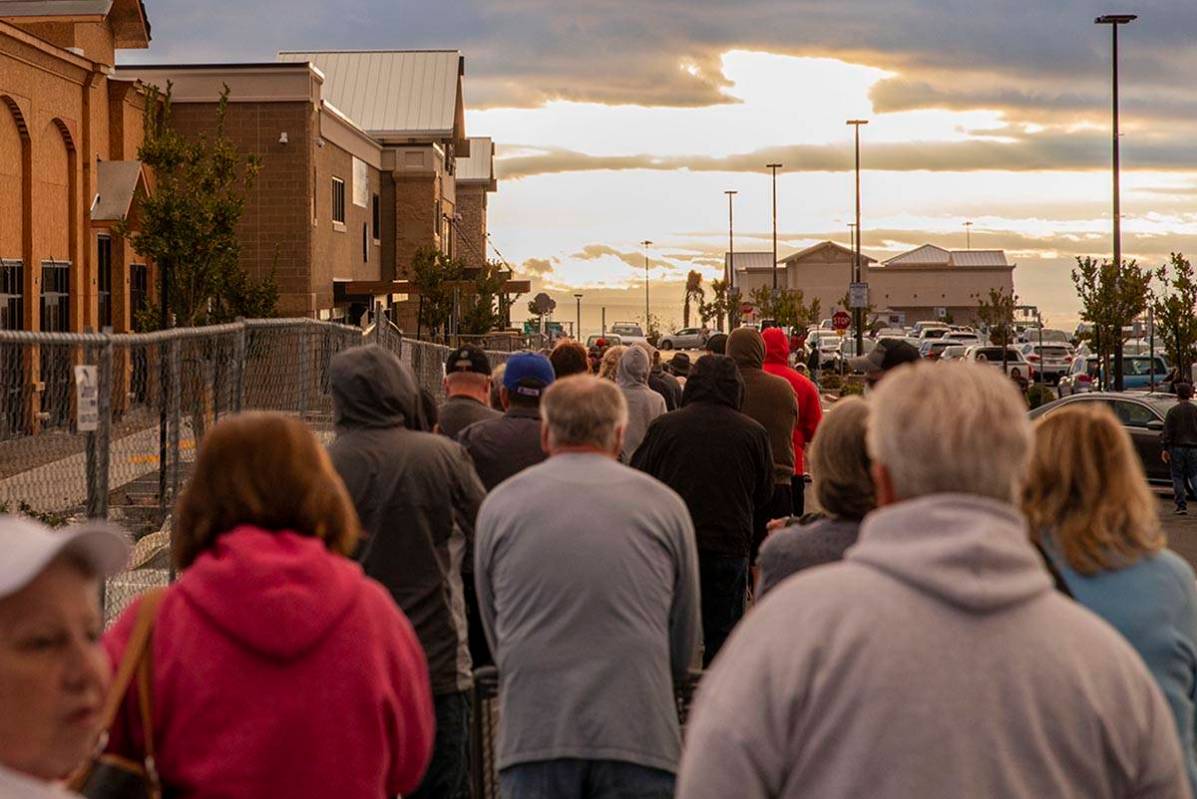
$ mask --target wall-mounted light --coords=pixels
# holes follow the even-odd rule
[[[277,142],[281,145],[286,145],[289,143],[288,134],[286,131],[282,131]]]

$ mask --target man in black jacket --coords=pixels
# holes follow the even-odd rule
[[[655,477],[677,492],[687,504],[695,527],[700,571],[704,641],[704,665],[709,664],[744,612],[753,536],[754,513],[772,499],[774,478],[773,457],[766,428],[740,412],[745,387],[735,362],[727,356],[711,355],[700,358],[691,370],[684,389],[681,409],[654,419],[630,465]]]
[[[1177,515],[1187,514],[1186,494],[1197,492],[1197,406],[1192,403],[1193,385],[1186,383],[1177,383],[1175,387],[1180,401],[1167,412],[1161,439],[1163,450],[1163,460],[1170,465]]]

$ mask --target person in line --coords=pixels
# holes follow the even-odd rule
[[[1035,452],[1022,500],[1032,537],[1059,576],[1064,591],[1115,627],[1143,658],[1171,707],[1191,786],[1197,793],[1197,745],[1194,740],[1197,717],[1197,585],[1193,569],[1180,557],[1165,548],[1166,540],[1159,523],[1157,504],[1128,434],[1105,404],[1088,403],[1059,410],[1041,419],[1035,429]]]
[[[630,464],[661,481],[679,494],[689,510],[695,528],[701,586],[704,651],[703,665],[709,664],[744,614],[756,511],[771,502],[774,483],[773,460],[767,431],[757,422],[740,412],[744,389],[737,366],[729,357],[709,355],[698,360],[686,385],[682,409],[655,419]]]
[[[904,339],[881,339],[868,354],[849,359],[848,366],[854,372],[864,373],[866,385],[870,390],[875,388],[887,374],[904,365],[920,362],[919,350]]]
[[[1179,401],[1166,413],[1164,429],[1161,435],[1162,458],[1170,467],[1177,515],[1187,515],[1187,495],[1197,495],[1197,406],[1193,402],[1193,385],[1189,383],[1177,383],[1175,389]]]
[[[666,400],[649,386],[649,356],[643,347],[633,346],[626,349],[621,356],[618,367],[616,382],[625,399],[628,419],[624,432],[621,460],[627,464],[643,439],[651,422],[666,411]]]
[[[449,352],[445,365],[444,390],[447,398],[439,410],[436,431],[454,440],[463,429],[476,422],[501,416],[500,411],[493,409],[490,404],[492,368],[484,351],[473,345],[466,345]]]
[[[721,331],[717,331],[707,337],[705,343],[704,348],[708,354],[725,355],[729,336]]]
[[[586,374],[590,369],[587,350],[581,343],[573,340],[563,340],[555,346],[549,358],[557,379],[577,374]]]
[[[271,413],[246,413],[224,418],[205,435],[192,478],[179,499],[173,519],[173,558],[180,575],[161,599],[151,640],[153,731],[157,769],[166,788],[184,796],[259,797],[375,797],[410,793],[420,782],[432,752],[435,724],[425,658],[411,625],[386,592],[349,558],[360,536],[357,518],[344,486],[314,434],[299,419]],[[146,748],[135,691],[131,692],[110,732],[109,751],[138,762]],[[138,617],[140,598],[128,608],[103,639],[113,667],[120,662]]]
[[[680,352],[675,354],[667,364],[668,370],[678,381],[684,390],[685,383],[690,374],[692,367],[690,355],[684,352]]]
[[[31,799],[65,799],[69,794],[56,784],[80,767],[94,751],[103,725],[102,713],[111,670],[99,640],[104,626],[99,600],[101,581],[123,570],[130,552],[124,536],[92,523],[57,533],[30,519],[0,514],[0,644],[0,797]]]
[[[643,345],[651,360],[651,367],[648,380],[648,385],[665,399],[667,412],[675,410],[681,406],[682,398],[682,387],[680,382],[671,374],[666,371],[661,360],[660,351],[650,345]]]
[[[847,549],[856,544],[862,519],[876,507],[865,435],[870,406],[861,398],[848,396],[837,401],[824,419],[810,453],[814,495],[823,514],[813,518],[803,519],[792,525],[772,532],[761,547],[759,558],[760,574],[757,596],[763,596],[788,576],[811,567],[841,560]]]
[[[511,356],[506,365],[500,393],[500,407],[505,411],[504,415],[472,424],[459,434],[458,441],[470,455],[479,478],[488,492],[513,475],[543,461],[546,456],[541,446],[540,433],[541,420],[539,406],[543,392],[557,379],[550,360],[536,353],[522,352]]]
[[[792,483],[794,472],[794,429],[798,422],[798,407],[794,392],[785,379],[764,372],[765,344],[760,332],[750,328],[738,328],[729,335],[727,353],[736,363],[746,387],[741,411],[762,425],[769,435],[774,464],[774,490],[772,500],[764,507],[758,509],[754,527],[753,545],[749,562],[754,564],[769,521],[790,516],[793,508]]]
[[[413,372],[392,353],[376,345],[348,349],[331,359],[330,382],[337,434],[329,449],[333,464],[347,488],[365,535],[355,554],[368,575],[381,583],[411,620],[427,657],[436,710],[436,745],[432,763],[416,797],[463,797],[468,789],[468,752],[472,666],[468,642],[467,597],[462,582],[471,578],[463,565],[471,544],[475,519],[485,491],[465,450],[455,440],[410,429],[408,422],[416,411],[418,390]]]
[[[489,406],[496,410],[503,410],[503,406],[501,400],[501,390],[503,385],[506,363],[500,363],[493,368],[491,376],[491,384]]]
[[[810,352],[807,358],[807,366],[812,380],[818,385],[822,362],[821,353],[815,341],[810,340]]]
[[[605,349],[599,366],[598,375],[601,378],[616,381],[620,360],[623,354],[629,348],[625,345],[614,345]]]
[[[1171,712],[1141,658],[1117,632],[1087,609],[1058,593],[1029,537],[1018,503],[1031,458],[1032,432],[1024,404],[1007,376],[986,366],[923,363],[894,370],[879,384],[871,402],[867,439],[878,505],[843,561],[798,574],[770,592],[743,622],[705,678],[687,726],[687,745],[679,776],[678,799],[790,797],[929,797],[1000,796],[1111,799],[1118,797],[1188,797],[1189,785]]]
[[[800,517],[805,513],[805,497],[806,477],[805,450],[814,439],[823,415],[821,397],[818,389],[810,380],[789,366],[789,343],[782,328],[774,327],[765,330],[762,336],[767,350],[763,367],[764,371],[787,381],[793,390],[797,404],[798,414],[793,433],[794,471],[791,482],[792,515]]]
[[[700,632],[698,573],[693,527],[682,499],[658,481],[617,462],[627,418],[627,404],[617,387],[597,377],[577,376],[553,383],[544,396],[542,441],[550,459],[507,480],[486,498],[479,519],[475,574],[485,628],[499,669],[499,788],[504,799],[672,798],[681,742],[672,682],[683,679],[696,658]]]

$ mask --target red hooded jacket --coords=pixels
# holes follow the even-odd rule
[[[271,533],[245,525],[223,535],[168,590],[162,602],[152,641],[152,706],[158,769],[165,784],[180,797],[367,799],[406,794],[418,786],[430,758],[436,725],[425,657],[412,628],[385,589],[364,576],[357,563],[329,552],[320,540],[291,533]],[[144,740],[135,702],[130,697],[114,725],[109,750],[139,760]],[[137,606],[134,602],[106,635],[103,642],[113,664],[118,663],[136,619]]]
[[[786,379],[794,390],[798,408],[798,419],[794,428],[793,439],[795,454],[795,474],[804,474],[804,447],[813,439],[823,414],[819,391],[813,382],[788,365],[789,343],[784,332],[779,328],[773,327],[762,332],[766,348],[766,355],[763,368],[765,372]]]

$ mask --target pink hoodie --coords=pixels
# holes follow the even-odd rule
[[[798,407],[798,418],[792,435],[795,453],[795,474],[800,475],[804,473],[804,448],[812,441],[823,414],[819,391],[812,381],[802,375],[788,365],[789,345],[788,339],[780,328],[768,328],[763,334],[766,350],[763,371],[787,379],[794,391]]]
[[[408,621],[382,586],[365,577],[357,563],[329,552],[320,540],[287,532],[272,533],[245,525],[223,535],[166,591],[153,639],[153,709],[158,768],[166,785],[180,797],[261,797],[371,799],[413,791],[422,777],[431,755],[435,725],[427,668],[422,650]],[[115,726],[109,750],[138,759],[143,749],[135,703],[129,701]],[[136,618],[136,602],[105,636],[104,643],[113,664],[118,663]]]

